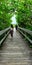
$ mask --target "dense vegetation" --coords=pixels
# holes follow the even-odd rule
[[[32,30],[32,0],[19,0],[18,8],[17,19],[19,26],[22,26],[20,27],[26,28]]]
[[[12,3],[12,0],[1,0],[0,3],[0,30],[7,28],[9,25],[10,27],[11,22],[11,18],[14,12],[15,7],[14,9],[15,6],[14,5],[14,0]]]
[[[32,0],[0,0],[0,30],[4,29],[10,26],[11,24],[11,18],[15,12],[16,16],[17,14],[16,18],[19,26],[30,29],[31,31],[32,29]]]

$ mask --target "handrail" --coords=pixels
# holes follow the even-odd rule
[[[11,27],[7,28],[4,30],[0,31],[0,36],[4,33],[10,29],[10,28]]]
[[[18,31],[29,41],[32,45],[32,41],[27,35],[28,33],[31,37],[32,35],[32,31],[29,30],[24,28],[18,27]],[[24,32],[25,32],[25,33],[24,34]],[[26,33],[27,33],[27,34],[26,35]]]
[[[27,32],[28,34],[32,35],[32,31],[29,30],[24,28],[19,27],[17,27],[23,31]]]
[[[1,37],[4,33],[5,35],[4,36],[0,41],[0,46],[1,44],[5,39],[9,33],[10,32],[10,28],[11,27],[7,28],[4,30],[0,31],[0,35]],[[6,34],[6,32],[7,32],[7,33]]]

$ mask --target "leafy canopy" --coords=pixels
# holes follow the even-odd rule
[[[14,13],[17,15],[16,20],[17,18],[18,25],[23,27],[28,28],[32,30],[32,0],[0,0],[0,30],[3,29],[4,29],[9,26],[10,26],[10,25],[12,21],[11,22],[11,17],[12,17]],[[15,12],[15,11],[16,11],[17,12]]]

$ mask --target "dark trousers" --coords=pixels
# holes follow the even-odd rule
[[[11,37],[13,37],[13,30],[11,30]]]

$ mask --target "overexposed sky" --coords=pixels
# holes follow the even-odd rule
[[[12,20],[12,24],[17,24],[16,20],[16,16],[15,13],[11,19]]]

